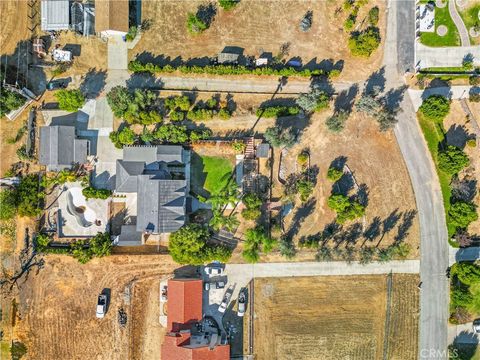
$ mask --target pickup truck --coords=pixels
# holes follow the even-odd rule
[[[96,317],[102,319],[100,318],[104,318],[106,311],[107,300],[107,296],[104,294],[100,294],[98,297],[98,299],[96,309]]]

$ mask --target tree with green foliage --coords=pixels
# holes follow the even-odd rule
[[[329,130],[335,133],[337,133],[341,132],[344,128],[345,127],[345,123],[349,117],[349,113],[342,109],[326,119],[326,125]]]
[[[303,202],[307,201],[307,200],[313,192],[314,187],[314,183],[309,179],[307,178],[303,178],[298,181],[297,185],[297,189],[300,196],[301,201]]]
[[[335,182],[337,182],[344,174],[345,173],[341,170],[333,166],[330,166],[327,172],[327,177],[330,181]]]
[[[349,220],[353,220],[359,218],[363,216],[365,212],[365,207],[355,200],[350,199],[346,196],[341,194],[332,194],[329,198],[327,203],[329,207],[337,213],[337,221],[342,224]]]
[[[287,116],[291,116],[299,114],[300,110],[301,109],[297,106],[285,106],[280,105],[276,106],[263,106],[257,109],[256,111],[256,115],[260,117],[260,116],[266,118],[271,118]]]
[[[450,175],[454,175],[456,174],[470,164],[469,158],[465,152],[460,148],[452,145],[448,145],[445,149],[441,150],[438,154],[438,164],[440,169]]]
[[[180,126],[172,124],[166,124],[160,126],[154,133],[155,139],[165,142],[174,144],[185,143],[189,141],[189,137],[186,126]]]
[[[17,204],[18,200],[16,191],[11,189],[6,189],[1,191],[0,192],[0,220],[9,220],[14,218],[16,214],[17,210]]]
[[[0,83],[0,117],[2,117],[11,111],[21,107],[25,103],[26,99],[18,93],[7,89]]]
[[[169,111],[173,111],[177,110],[182,111],[188,111],[192,105],[188,96],[184,95],[185,96],[173,96],[165,99],[165,106]]]
[[[109,105],[112,111],[116,117],[122,117],[126,113],[129,108],[129,104],[133,102],[133,98],[131,94],[126,87],[118,85],[112,88],[107,94],[106,98]]]
[[[45,194],[40,187],[38,174],[30,174],[21,178],[19,185],[16,188],[17,207],[18,215],[21,216],[33,217],[38,216],[41,212],[41,208],[44,197],[45,199]]]
[[[352,55],[356,56],[369,57],[379,46],[381,41],[380,30],[376,27],[371,26],[362,31],[352,33],[348,43]]]
[[[379,9],[377,5],[369,10],[368,17],[369,22],[371,26],[377,26],[379,19]]]
[[[223,8],[226,11],[232,10],[239,2],[239,0],[218,0],[219,6]]]
[[[280,239],[279,244],[278,242],[278,247],[281,255],[288,259],[291,259],[295,257],[296,253],[296,249],[294,244],[291,238],[290,238],[285,235],[283,235]]]
[[[197,224],[188,224],[170,235],[169,244],[168,248],[173,260],[180,264],[200,265],[215,260],[225,262],[231,257],[231,250],[225,247],[209,245],[207,242],[210,236],[210,232],[208,229]]]
[[[395,115],[395,112],[389,109],[385,106],[384,101],[378,97],[378,91],[380,90],[376,89],[372,92],[368,93],[364,93],[356,103],[356,108],[359,112],[363,112],[376,119],[379,125],[380,131],[386,131],[392,128],[398,121]]]
[[[359,263],[362,264],[366,264],[370,263],[374,260],[375,254],[375,249],[374,247],[370,247],[366,246],[368,247],[362,247],[360,250],[360,258]]]
[[[188,13],[187,20],[186,24],[188,32],[193,35],[196,35],[201,33],[207,29],[208,28],[208,24],[202,20],[199,16],[192,13]]]
[[[222,211],[219,209],[213,209],[213,215],[211,219],[210,220],[209,224],[213,229],[219,231],[217,230],[225,229],[230,232],[234,231],[239,224],[239,221],[234,214],[232,214],[228,216],[223,215]]]
[[[264,134],[265,139],[274,147],[281,147],[290,148],[295,144],[296,140],[296,136],[292,128],[281,129],[283,128],[276,126],[275,127],[271,127],[266,130]]]
[[[109,137],[112,142],[115,146],[116,147],[120,149],[124,146],[132,145],[135,144],[136,140],[137,140],[137,136],[133,130],[125,126],[122,130],[118,131],[114,131],[109,134]]]
[[[91,186],[88,186],[82,190],[82,194],[84,195],[86,199],[94,198],[95,199],[103,199],[103,200],[107,199],[112,195],[112,191],[107,189],[97,189]]]
[[[450,110],[450,100],[445,97],[441,95],[432,95],[425,99],[419,109],[420,113],[421,113],[428,119],[436,121],[442,121],[448,114]]]
[[[71,112],[75,112],[79,110],[85,103],[85,99],[83,95],[79,89],[70,90],[62,89],[55,93],[55,96],[58,101],[59,107],[62,111],[63,110]]]
[[[243,141],[237,140],[236,140],[231,143],[231,144],[232,149],[237,153],[242,153],[245,151],[246,145]]]
[[[261,198],[258,195],[254,194],[247,194],[247,195],[243,197],[242,201],[246,208],[242,211],[242,217],[246,220],[254,220],[258,219],[261,215],[261,211],[260,209],[263,202]]]
[[[323,109],[328,107],[330,102],[330,96],[324,91],[317,88],[312,88],[310,92],[305,94],[301,94],[296,100],[296,104],[306,112],[310,113],[314,111],[319,111]]]
[[[450,272],[450,276],[457,276],[460,281],[464,284],[469,285],[480,283],[480,268],[479,266],[469,262],[456,262],[451,268]]]
[[[226,108],[221,108],[218,113],[218,117],[223,120],[227,120],[231,118],[232,115],[230,111]]]
[[[268,253],[273,250],[277,243],[277,240],[273,238],[268,235],[263,227],[259,226],[252,229],[248,229],[245,234],[245,240],[244,249],[242,253],[245,260],[251,263],[259,262],[259,252]]]
[[[478,215],[477,210],[475,204],[462,201],[459,201],[451,204],[449,211],[448,210],[449,218],[448,219],[449,225],[453,226],[457,229],[466,229],[470,223],[474,222],[478,219]]]
[[[11,346],[10,349],[11,360],[20,360],[23,356],[27,354],[27,349],[26,345],[21,342],[17,341],[14,341]]]

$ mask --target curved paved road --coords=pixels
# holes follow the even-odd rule
[[[416,200],[421,232],[421,251],[420,274],[422,283],[421,297],[419,355],[421,359],[447,359],[447,352],[448,283],[446,275],[446,270],[448,266],[448,248],[446,224],[441,191],[436,171],[416,118],[415,111],[411,100],[407,91],[401,105],[402,112],[398,116],[398,123],[394,130],[398,143],[411,178]],[[397,34],[397,24],[405,21],[402,17],[409,13],[408,9],[415,6],[415,2],[389,0],[388,25],[384,59],[387,88],[395,88],[404,84],[397,71],[397,45],[402,42],[396,39],[405,35],[400,30]],[[409,40],[414,47],[414,37]]]
[[[449,0],[448,5],[449,13],[459,33],[461,41],[461,45],[464,46],[470,46],[470,40],[468,32],[462,18],[461,18],[456,7],[456,0]]]

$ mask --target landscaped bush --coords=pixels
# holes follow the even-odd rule
[[[310,179],[306,178],[299,180],[297,184],[297,189],[300,196],[301,201],[304,202],[309,198],[312,193],[314,188],[314,184]]]
[[[247,207],[242,211],[242,217],[246,220],[254,220],[258,219],[261,215],[261,213],[260,209],[262,204],[262,200],[257,195],[253,194],[249,194],[245,196],[242,200],[243,204]]]
[[[235,141],[231,143],[231,147],[235,150],[236,153],[243,153],[245,151],[246,145],[244,142],[240,141]]]
[[[239,0],[218,0],[219,4],[219,6],[223,8],[224,10],[228,11],[232,9],[238,4]]]
[[[365,212],[365,207],[357,201],[349,199],[348,197],[340,194],[332,194],[328,200],[328,206],[337,213],[337,221],[342,224],[349,220],[353,220],[363,216]]]
[[[161,66],[150,63],[143,63],[137,60],[133,60],[128,64],[128,69],[133,72],[148,72],[153,74],[160,73],[171,73],[175,71],[178,71],[184,74],[198,74],[221,75],[261,75],[284,76],[288,77],[291,76],[310,77],[315,76],[337,76],[339,71],[338,69],[332,70],[331,72],[321,69],[299,69],[291,67],[274,67],[268,66],[253,68],[240,65],[216,65],[194,66],[181,65],[177,67],[170,65]]]
[[[211,120],[214,116],[214,112],[213,110],[205,109],[194,109],[187,112],[187,118],[193,121],[204,121]]]
[[[218,113],[218,117],[222,119],[223,120],[227,120],[231,118],[231,113],[225,108],[221,108]]]
[[[185,113],[181,111],[177,111],[175,110],[170,112],[169,117],[171,121],[183,121],[185,118]]]
[[[343,171],[332,166],[328,169],[327,174],[327,178],[333,182],[337,182],[342,177],[344,173]]]
[[[80,90],[76,89],[77,90],[68,90],[62,89],[55,93],[55,97],[57,98],[60,109],[65,111],[74,112],[81,108],[85,102],[85,99],[83,95]]]
[[[355,25],[356,17],[351,14],[350,14],[345,21],[343,26],[346,31],[350,31],[353,27]]]
[[[301,94],[296,100],[296,104],[301,108],[307,113],[315,111],[319,111],[329,106],[330,96],[326,92],[321,90],[317,88],[313,88],[310,92],[305,94]]]
[[[449,225],[454,227],[456,229],[466,229],[470,223],[475,222],[478,218],[477,209],[475,205],[476,204],[460,201],[453,203],[450,207],[448,214],[449,214]]]
[[[284,186],[284,190],[285,196],[289,199],[293,201],[298,194],[302,202],[307,201],[313,191],[314,187],[314,182],[315,178],[313,172],[309,170],[306,170],[301,173],[293,174],[289,175]]]
[[[173,260],[180,264],[184,264],[199,265],[216,260],[223,262],[227,262],[231,255],[231,250],[222,246],[216,246],[208,244],[207,242],[210,237],[210,232],[208,229],[197,224],[190,224],[183,227],[170,235],[169,244],[168,248]]]
[[[188,111],[192,105],[190,101],[189,97],[184,95],[185,96],[176,96],[170,97],[165,99],[165,107],[171,111],[175,110]]]
[[[265,139],[274,147],[283,147],[290,148],[295,144],[296,140],[296,136],[292,128],[283,129],[277,126],[275,127],[271,127],[266,130],[264,134]]]
[[[440,169],[450,175],[456,174],[464,168],[469,165],[470,161],[468,157],[461,148],[455,147],[457,146],[448,145],[447,148],[439,152],[438,157],[438,164]]]
[[[107,189],[97,189],[91,186],[88,186],[82,190],[82,194],[88,199],[93,198],[98,199],[102,199],[104,200],[108,198],[112,195],[112,191]]]
[[[467,146],[473,148],[475,148],[477,144],[477,142],[475,138],[471,138],[473,139],[468,139],[466,143]]]
[[[326,125],[329,130],[335,133],[339,133],[340,132],[344,129],[346,120],[347,120],[349,116],[348,112],[342,109],[336,113],[329,117],[326,121]]]
[[[297,161],[300,165],[304,166],[303,165],[307,164],[309,158],[309,154],[305,151],[304,151],[297,155]]]
[[[368,17],[370,25],[375,26],[378,24],[379,18],[379,9],[376,5],[375,7],[371,8],[368,14]]]
[[[348,45],[351,51],[354,56],[361,56],[368,57],[379,47],[381,40],[379,29],[371,26],[364,30],[360,32],[353,32],[349,40]]]
[[[137,123],[147,125],[158,123],[162,121],[162,117],[155,109],[155,103],[157,96],[154,92],[147,90],[135,89],[133,93],[129,92],[126,87],[116,86],[107,94],[107,101],[115,116],[124,118],[128,123],[132,124]]]
[[[480,76],[474,75],[473,75],[469,77],[469,84],[473,86],[475,86],[480,85]]]
[[[261,107],[256,110],[256,114],[257,116],[261,116],[265,118],[272,118],[284,116],[290,116],[297,115],[300,111],[299,107],[295,106],[264,106],[266,107]]]
[[[39,183],[39,179],[38,174],[31,174],[21,177],[20,182],[15,188],[1,191],[0,196],[1,203],[0,210],[0,220],[11,219],[16,213],[20,216],[34,217],[41,213],[42,202],[45,197],[43,189]]]
[[[450,101],[446,97],[439,95],[432,95],[425,99],[419,109],[419,110],[426,118],[431,120],[440,121],[444,119],[448,114],[450,110]]]
[[[273,250],[277,243],[277,240],[268,236],[268,235],[263,227],[257,227],[253,229],[248,229],[245,234],[245,240],[244,249],[242,255],[247,262],[253,263],[258,262],[259,258],[259,252],[268,253]]]
[[[452,265],[450,272],[451,285],[450,288],[450,323],[459,324],[469,322],[473,316],[478,314],[480,311],[480,304],[477,300],[479,295],[480,273],[480,269],[476,264],[468,262],[459,262]]]
[[[131,26],[129,29],[129,30],[125,37],[126,41],[129,42],[134,40],[137,34],[138,30],[136,26]]]
[[[187,130],[185,126],[179,126],[171,124],[166,124],[159,127],[154,133],[154,138],[163,142],[174,143],[184,143],[188,142],[189,138]]]
[[[187,28],[189,33],[194,35],[202,33],[202,32],[208,28],[208,24],[203,21],[196,15],[192,13],[189,13],[187,17],[187,24],[186,22]]]
[[[0,118],[11,111],[16,109],[20,107],[25,103],[26,99],[21,95],[15,92],[9,90],[3,87],[3,84],[0,84]]]

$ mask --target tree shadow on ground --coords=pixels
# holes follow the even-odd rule
[[[463,125],[453,124],[455,125],[450,126],[446,134],[446,140],[448,145],[452,145],[463,149],[470,138],[470,136],[467,131],[466,127]]]
[[[381,236],[376,246],[378,247],[386,234],[393,230],[400,219],[402,214],[398,212],[398,208],[389,214],[389,216],[382,221],[382,227]]]
[[[381,223],[382,225],[381,219],[379,216],[375,216],[364,232],[363,236],[365,240],[364,241],[362,245],[363,247],[367,241],[373,242],[374,240],[380,236],[381,230]]]
[[[286,234],[286,238],[292,239],[298,234],[301,225],[306,219],[309,216],[314,212],[316,203],[316,198],[310,198],[297,209],[292,220],[290,227]]]
[[[365,83],[364,92],[365,94],[380,93],[384,92],[385,90],[386,79],[385,76],[385,67],[383,67],[378,70],[372,73]]]
[[[217,13],[217,9],[214,3],[210,2],[212,3],[204,4],[200,5],[197,10],[196,16],[201,20],[208,26],[209,28],[212,23]]]
[[[107,74],[106,70],[98,70],[95,68],[90,68],[87,73],[83,77],[83,81],[80,86],[80,90],[84,95],[88,99],[94,99],[98,97],[105,87]]]
[[[384,98],[385,106],[391,111],[396,112],[400,110],[400,105],[404,98],[405,93],[408,88],[405,84],[395,89],[389,89],[386,93],[383,98]]]
[[[466,179],[460,180],[456,177],[451,183],[452,193],[452,198],[466,202],[472,202],[476,196],[477,192],[477,185],[478,183],[476,179]]]
[[[402,221],[399,225],[398,228],[397,233],[394,238],[395,243],[396,242],[400,242],[404,240],[408,235],[410,229],[413,224],[413,220],[414,220],[417,213],[417,211],[415,210],[410,210],[405,212],[404,212],[402,216]]]
[[[355,99],[359,91],[359,87],[358,84],[353,84],[348,90],[344,90],[339,93],[335,100],[334,105],[334,112],[337,112],[341,110],[344,110],[350,113],[353,109]]]
[[[369,202],[368,195],[369,197],[369,189],[367,185],[365,184],[360,184],[357,193],[357,199],[359,203],[365,207],[367,207]]]
[[[130,77],[126,82],[126,87],[131,90],[137,89],[141,89],[158,90],[162,89],[164,85],[163,81],[159,78],[155,77],[152,73],[133,73]]]

